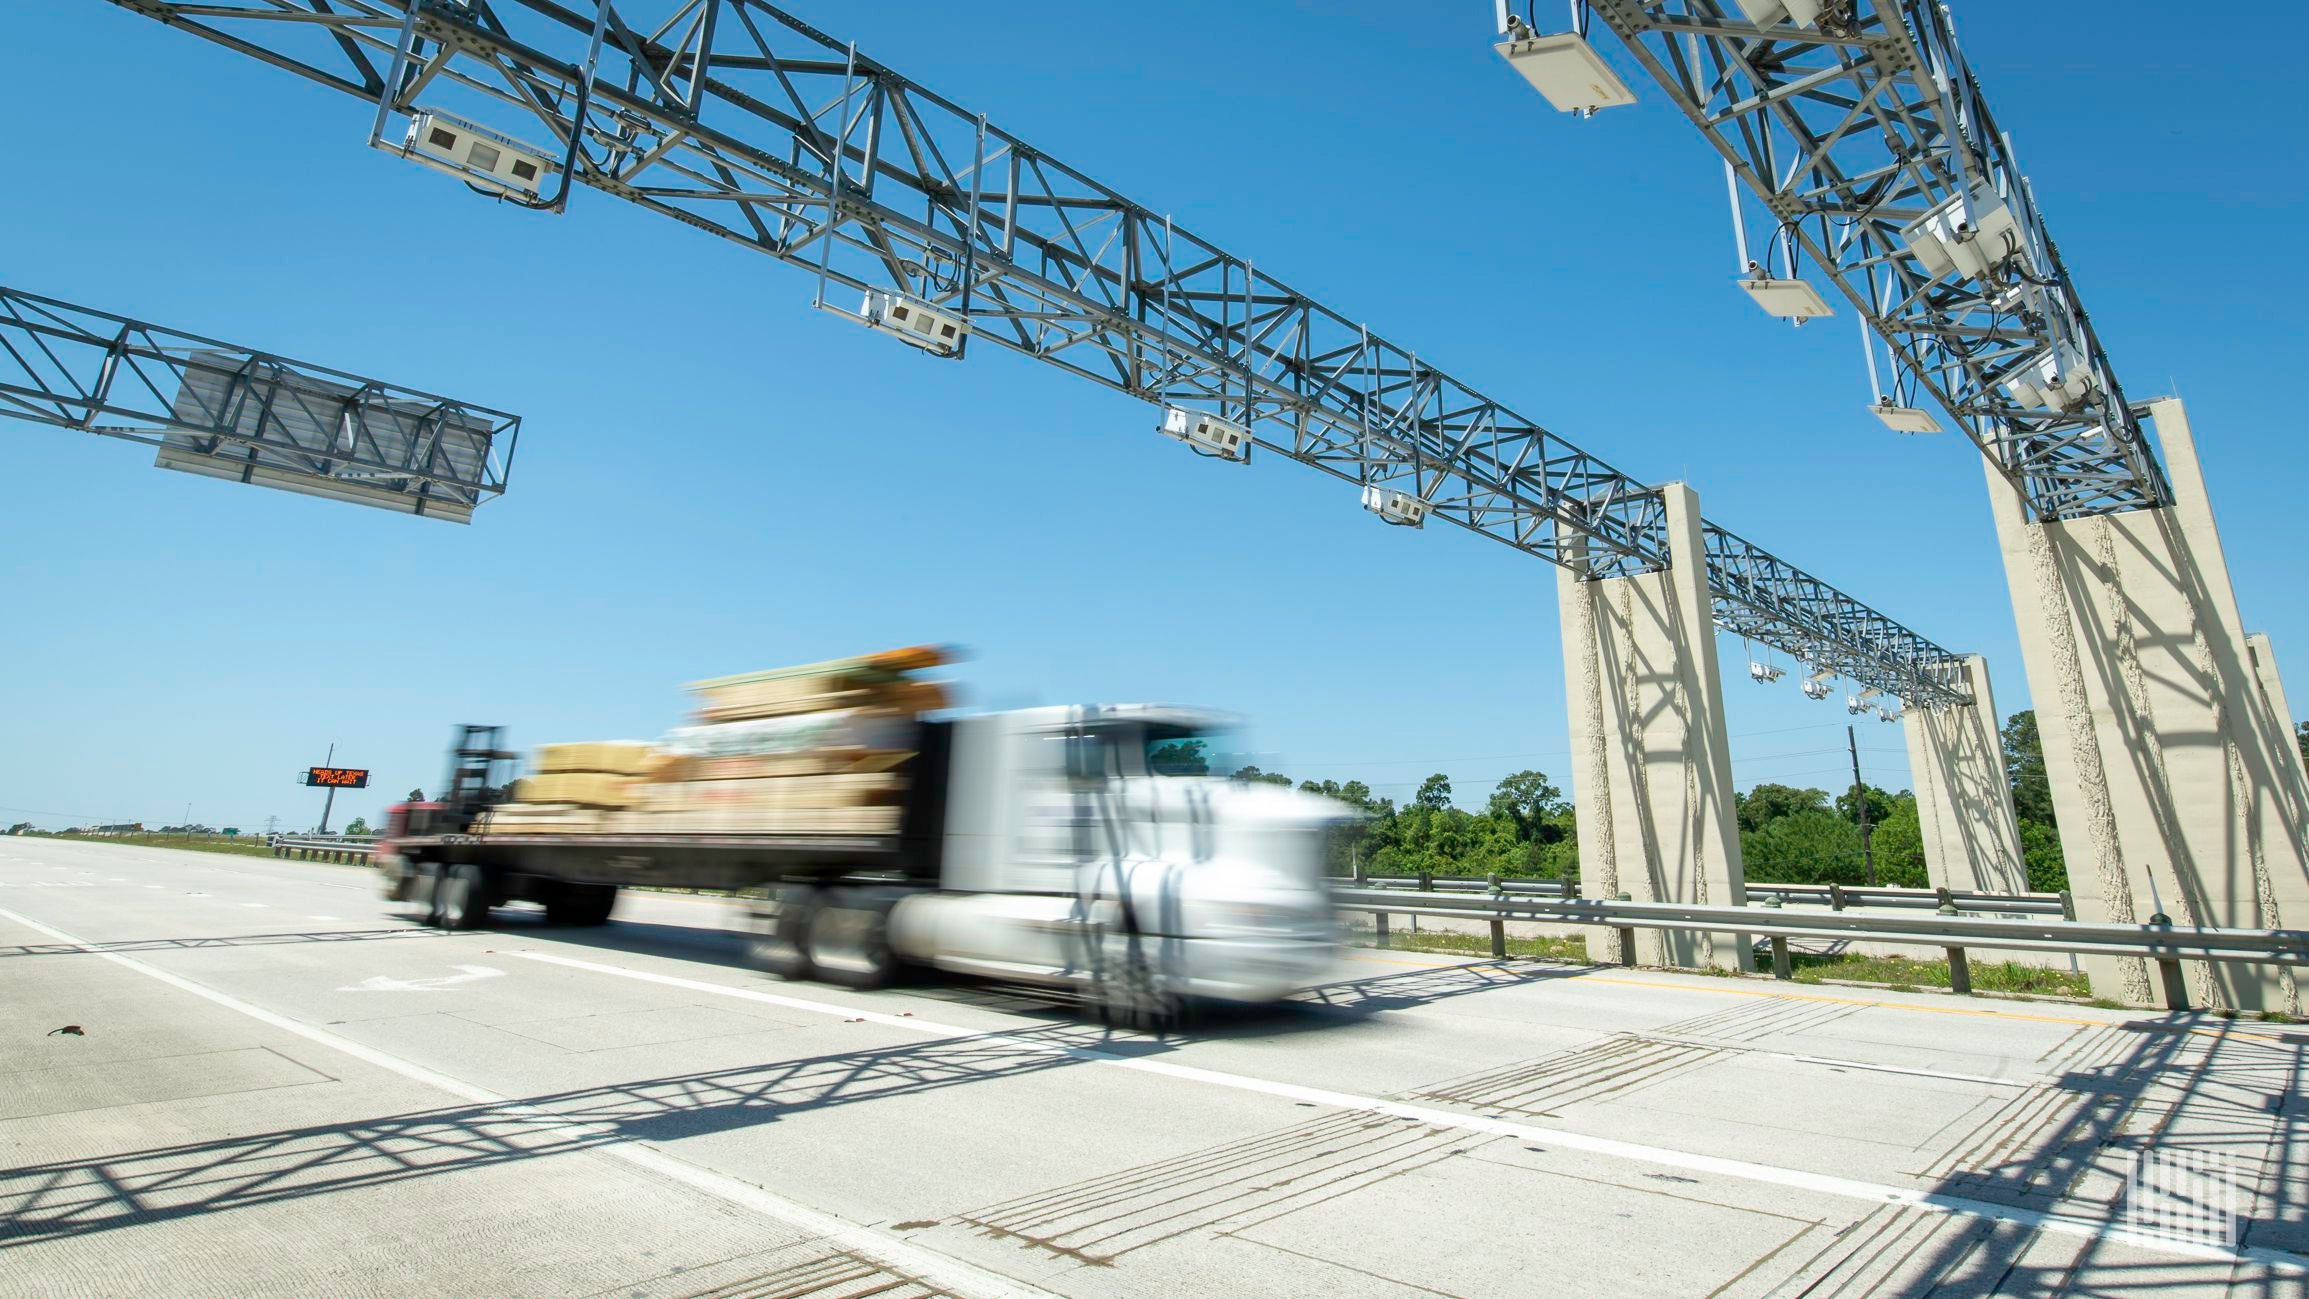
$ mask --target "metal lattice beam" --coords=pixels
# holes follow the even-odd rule
[[[542,0],[112,0],[122,6],[401,113],[434,106],[522,121],[542,157],[578,141],[575,181],[814,272],[824,289],[895,290],[969,317],[973,336],[1148,401],[1212,411],[1252,428],[1258,446],[1354,483],[1406,490],[1429,503],[1429,514],[1597,577],[1655,571],[1668,563],[1659,493],[1386,339],[806,24],[758,0],[631,0],[598,8]],[[1921,705],[1966,699],[1956,656],[1734,535],[1714,530],[1706,557],[1720,625]],[[1586,540],[1576,561],[1557,547],[1560,529]]]
[[[1775,238],[1783,234],[1836,283],[1895,355],[1895,404],[1926,391],[2022,489],[2037,519],[2069,519],[2170,504],[2170,491],[2138,413],[2131,409],[2013,154],[1955,40],[1953,25],[1940,0],[1826,0],[1816,21],[1802,26],[1769,0],[1744,6],[1777,19],[1759,27],[1735,0],[1593,0],[1593,8],[1733,168],[1747,192],[1767,210]],[[1928,261],[1911,246],[1910,231],[1936,212],[1990,234],[1979,253],[1992,264],[1984,275]],[[2083,391],[2048,397],[2042,380],[2048,363],[2056,376],[2075,375]],[[2011,229],[1986,213],[2000,204]]]
[[[0,286],[0,415],[153,445],[164,467],[463,522],[479,503],[502,493],[519,432],[518,416]]]

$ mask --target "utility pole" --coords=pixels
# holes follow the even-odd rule
[[[336,787],[332,784],[328,788],[324,806],[324,811],[317,833],[325,837],[329,832],[329,821],[333,805],[333,800]],[[333,766],[334,742],[329,747],[327,756],[324,761],[324,766]]]
[[[1853,793],[1858,813],[1867,885],[1872,888],[1877,886],[1877,877],[1872,854],[1872,833],[1865,787],[1862,782],[1857,753],[1855,729],[1848,724],[1847,734],[1853,774]]]

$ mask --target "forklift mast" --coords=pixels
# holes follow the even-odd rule
[[[463,724],[452,749],[450,774],[440,799],[450,817],[463,829],[484,809],[506,800],[518,753],[499,748],[502,726]]]

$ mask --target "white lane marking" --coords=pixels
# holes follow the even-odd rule
[[[257,902],[248,902],[240,904],[244,907],[251,908],[263,908],[268,906],[268,904]]]
[[[148,889],[160,889],[165,887],[164,885],[156,884],[147,884],[143,886]]]
[[[2276,1249],[2213,1247],[2082,1218],[2011,1207],[1949,1195],[1623,1141],[1591,1135],[1142,1058],[1119,1056],[1092,1048],[1067,1046],[847,1006],[535,952],[512,952],[518,958],[881,1025],[937,1037],[962,1037],[1080,1061],[1354,1111],[1369,1112],[1421,1122],[1434,1127],[1516,1137],[1637,1161],[1870,1202],[2009,1223],[2058,1234],[2102,1239],[2181,1256],[2218,1261],[2246,1261],[2294,1274],[2309,1274],[2309,1259]]]
[[[381,975],[375,976],[360,983],[335,989],[340,992],[444,992],[452,986],[504,976],[504,971],[488,967],[473,965],[459,965],[454,968],[462,973],[421,979],[405,980]]]
[[[929,1286],[978,1299],[1062,1299],[1051,1292],[793,1201],[755,1185],[710,1170],[650,1146],[621,1137],[614,1126],[576,1119],[547,1107],[522,1102],[261,1007],[120,953],[99,950],[77,936],[2,908],[0,917],[230,1010],[470,1102],[500,1107],[504,1113],[558,1120],[546,1133],[610,1141],[592,1148],[591,1153],[616,1158],[816,1236],[830,1247],[849,1250],[918,1277]]]
[[[338,921],[342,918],[328,915],[309,915],[307,919],[318,921]]]

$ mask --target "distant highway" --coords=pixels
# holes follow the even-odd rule
[[[2309,1274],[2300,1078],[2309,1033],[2210,1018],[1818,988],[1683,975],[1352,952],[1331,982],[1281,1011],[1229,1013],[1169,1040],[1106,1032],[1047,1000],[952,981],[870,995],[767,981],[743,969],[726,902],[630,894],[606,930],[550,929],[516,912],[497,930],[452,935],[423,928],[378,898],[367,868],[48,840],[0,839],[0,1292],[46,1295],[566,1295],[640,1297],[1205,1296],[1857,1295],[1883,1293],[2299,1293]],[[2152,1140],[2222,1156],[2240,1191],[2234,1247],[2125,1216],[2125,1172]]]

